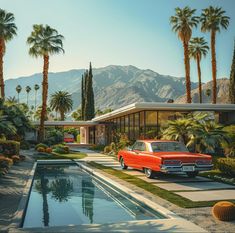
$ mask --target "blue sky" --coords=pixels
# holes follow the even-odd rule
[[[174,8],[178,6],[183,7],[187,5],[197,9],[197,13],[200,14],[202,9],[210,5],[223,7],[231,18],[229,29],[218,34],[217,39],[217,43],[218,77],[228,77],[229,75],[233,51],[233,43],[235,36],[235,16],[234,18],[235,0],[117,0],[0,0],[0,7],[15,14],[16,22],[18,29],[18,33],[17,37],[7,44],[6,54],[4,60],[4,73],[5,79],[14,78],[25,75],[29,75],[42,71],[42,60],[29,57],[26,41],[32,29],[32,24],[47,24],[55,28],[65,36],[64,46],[65,54],[51,57],[50,64],[50,71],[55,72],[89,67],[88,66],[90,60],[94,67],[103,67],[109,65],[133,65],[145,69],[151,69],[161,74],[176,76],[184,76],[183,51],[182,45],[177,36],[171,31],[171,27],[169,21],[169,17],[174,14]],[[211,58],[209,53],[206,59],[202,60],[202,76],[204,82],[211,79],[211,66],[210,62]],[[191,73],[192,81],[197,81],[197,75],[195,62],[191,61]],[[209,41],[209,33],[203,34],[198,29],[193,31],[193,36],[205,36],[206,40]]]

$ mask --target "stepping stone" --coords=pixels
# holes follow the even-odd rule
[[[235,189],[235,186],[227,184],[216,182],[192,182],[190,183],[163,183],[155,184],[159,187],[163,189],[165,189],[169,191],[173,191],[188,190],[202,190],[219,189]]]
[[[226,189],[228,190],[218,190],[204,191],[186,192],[175,192],[179,195],[186,198],[191,200],[194,201],[207,201],[224,200],[234,200],[235,198],[235,190],[230,190]]]

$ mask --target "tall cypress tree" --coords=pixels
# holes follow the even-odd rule
[[[89,100],[88,89],[89,79],[88,75],[88,71],[86,70],[84,74],[84,85],[83,83],[84,87],[84,103],[83,116],[83,120],[88,120],[88,116],[89,102],[90,102]]]
[[[93,79],[92,66],[90,61],[89,71],[89,75],[90,89],[90,119],[94,118],[95,116],[95,107],[94,98],[93,83]]]
[[[84,93],[85,95],[84,86],[84,77],[82,74],[81,89],[81,119],[84,120],[84,108],[85,100],[85,96]]]
[[[230,100],[232,104],[235,104],[235,40],[234,42],[234,50],[232,63],[231,67],[230,80],[229,88]]]
[[[85,74],[85,99],[84,116],[84,120],[91,120],[95,116],[94,99],[94,95],[92,81],[93,83],[93,77],[91,64],[90,62],[89,72],[88,70]]]

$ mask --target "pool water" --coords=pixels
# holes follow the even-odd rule
[[[154,219],[165,218],[165,217],[150,208],[146,208],[133,199],[119,191],[97,179],[85,171],[75,164],[59,165],[43,165],[38,164],[36,169],[33,183],[23,224],[23,228],[36,227],[61,226],[71,225],[115,223],[125,221]]]

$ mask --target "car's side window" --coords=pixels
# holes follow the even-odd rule
[[[145,143],[141,142],[136,142],[133,147],[133,150],[144,151],[146,150]]]
[[[139,152],[140,148],[140,142],[136,142],[133,147],[133,150],[138,150]]]
[[[140,151],[146,151],[146,148],[145,143],[142,142],[140,147]]]

